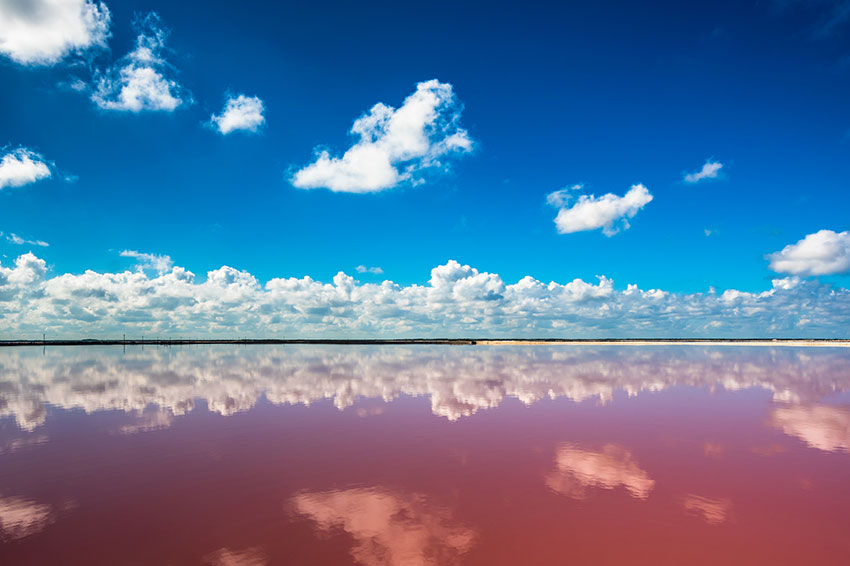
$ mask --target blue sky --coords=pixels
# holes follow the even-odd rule
[[[845,289],[850,285],[850,107],[850,18],[841,19],[846,2],[578,3],[402,3],[126,2],[57,1],[71,16],[57,18],[58,7],[22,14],[20,2],[0,1],[0,112],[0,153],[21,162],[27,154],[48,167],[51,176],[0,188],[0,265],[12,270],[16,258],[29,251],[45,263],[44,281],[66,274],[142,272],[155,278],[138,254],[166,256],[204,282],[206,272],[228,266],[251,274],[262,285],[275,278],[306,277],[329,284],[340,270],[366,284],[390,280],[403,287],[428,284],[434,268],[455,260],[514,285],[527,275],[543,283],[609,278],[618,293],[630,284],[680,295],[732,289],[754,294],[771,291],[773,278],[800,277],[803,284],[838,290],[837,317],[816,333],[837,335],[850,315]],[[351,126],[378,103],[402,110],[419,85],[434,80],[444,88],[430,145],[412,158],[401,149],[407,138],[386,136],[367,149],[404,157],[393,163],[397,182],[335,191],[320,187],[345,172],[340,167],[299,188],[295,175],[317,160],[317,150],[337,159],[359,141]],[[121,72],[153,69],[166,87],[166,97],[134,107],[121,101]],[[209,119],[241,94],[262,117],[224,135]],[[89,304],[86,327],[67,310],[50,320],[57,332],[111,331],[119,322],[97,323],[99,308]],[[47,322],[6,316],[9,331],[30,331]],[[824,230],[820,239],[773,261],[766,257]],[[72,34],[79,10],[99,17],[81,36]],[[462,330],[488,332],[499,324],[481,315]],[[750,319],[729,332],[770,333]],[[717,177],[684,181],[712,162]],[[652,199],[619,200],[640,184]],[[349,332],[390,332],[370,325]],[[617,334],[614,323],[598,332]],[[358,273],[357,266],[381,270]],[[6,311],[20,313],[22,302]]]

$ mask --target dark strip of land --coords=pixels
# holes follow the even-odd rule
[[[756,345],[829,346],[850,346],[850,339],[793,339],[759,338],[723,339],[703,338],[666,338],[586,339],[544,339],[530,338],[493,339],[465,338],[364,339],[166,339],[86,339],[50,340],[0,340],[0,346],[100,346],[129,345],[160,345],[164,346],[229,344],[242,345],[295,345],[299,344],[318,345],[555,345],[559,344],[570,345],[663,345],[667,344]]]

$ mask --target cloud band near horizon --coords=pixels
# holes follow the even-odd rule
[[[452,260],[431,270],[429,284],[402,286],[388,280],[378,283],[362,283],[340,271],[329,284],[306,277],[274,278],[262,285],[252,274],[226,266],[209,272],[203,280],[184,268],[171,265],[168,256],[158,256],[162,270],[145,265],[135,271],[50,275],[45,261],[30,253],[19,256],[12,267],[0,266],[0,338],[24,338],[45,332],[55,338],[115,336],[119,334],[157,336],[216,336],[360,338],[377,337],[786,337],[845,337],[850,323],[850,290],[792,276],[773,280],[772,288],[763,292],[729,291],[683,294],[656,289],[643,290],[634,285],[616,289],[612,280],[601,275],[596,285],[577,278],[567,283],[544,283],[529,276],[507,285],[498,274],[483,272]]]

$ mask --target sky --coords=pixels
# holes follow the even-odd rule
[[[850,2],[821,0],[730,2],[395,3],[149,2],[74,0],[0,1],[0,338],[141,335],[292,337],[511,336],[572,337],[847,337],[850,319]]]

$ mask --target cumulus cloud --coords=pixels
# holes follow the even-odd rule
[[[19,187],[42,179],[49,178],[52,174],[49,166],[41,155],[25,148],[19,148],[5,154],[0,161],[0,190],[6,187]]]
[[[361,264],[356,267],[356,271],[359,273],[381,274],[385,273],[381,267],[368,267]]]
[[[170,258],[128,250],[125,254],[142,262],[139,270],[114,273],[48,274],[45,261],[30,253],[19,256],[11,266],[0,266],[0,336],[11,338],[46,331],[55,336],[106,335],[124,332],[151,335],[170,332],[199,336],[232,335],[326,337],[476,336],[481,337],[596,337],[697,336],[844,337],[850,321],[850,291],[813,280],[775,279],[771,289],[757,293],[729,289],[724,292],[681,294],[631,285],[616,290],[612,280],[601,275],[597,281],[542,282],[528,276],[509,284],[498,275],[452,261],[432,269],[428,284],[399,285],[391,281],[359,282],[341,271],[327,283],[307,277],[274,278],[263,284],[249,273],[225,266],[198,277],[186,269],[172,264]]]
[[[400,493],[380,488],[354,488],[345,490],[298,494],[291,500],[294,511],[315,521],[320,531],[327,532],[339,527],[352,537],[354,545],[350,553],[356,562],[364,566],[440,566],[460,563],[462,556],[472,548],[476,538],[474,530],[453,520],[451,509],[431,504],[424,495]]]
[[[31,240],[25,239],[21,237],[14,233],[5,234],[4,232],[0,232],[0,236],[5,237],[7,241],[17,245],[33,245],[43,247],[48,247],[49,245],[47,242],[39,240]]]
[[[163,53],[168,32],[162,26],[158,14],[152,12],[134,22],[138,33],[134,49],[110,68],[96,74],[94,91],[91,98],[101,109],[139,113],[143,111],[173,111],[181,105],[189,102],[190,98],[181,85],[173,78],[174,70],[164,59]]]
[[[776,272],[803,276],[816,275],[829,275],[850,271],[850,230],[838,233],[831,230],[821,230],[815,233],[810,234],[796,243],[788,245],[780,251],[767,255],[770,269]]]
[[[588,488],[614,489],[622,486],[636,499],[647,499],[654,487],[655,481],[649,477],[646,471],[640,468],[631,453],[627,449],[614,445],[607,445],[600,451],[588,450],[566,443],[557,450],[555,459],[556,469],[546,477],[546,483],[549,488],[562,495],[577,499],[586,498]]]
[[[610,237],[618,232],[629,228],[628,219],[633,217],[647,204],[653,200],[653,196],[649,192],[642,184],[632,186],[630,190],[622,197],[609,193],[599,197],[592,195],[581,195],[572,206],[568,206],[572,196],[564,190],[556,191],[547,195],[547,203],[560,208],[555,220],[557,231],[561,234],[601,229],[605,235]]]
[[[160,274],[166,273],[172,269],[173,263],[172,259],[166,255],[162,255],[146,253],[142,253],[134,250],[125,250],[120,252],[120,256],[133,258],[137,260],[137,270],[142,271],[147,269],[155,271]]]
[[[415,92],[408,96],[401,107],[397,109],[382,103],[377,104],[368,112],[355,121],[350,133],[360,139],[340,157],[332,157],[328,151],[319,151],[314,162],[296,172],[290,179],[294,186],[305,189],[326,188],[336,192],[366,193],[390,189],[406,181],[417,183],[422,180],[415,175],[425,168],[442,167],[446,158],[471,151],[473,143],[467,132],[459,126],[462,105],[458,102],[451,84],[432,80],[418,83]]]
[[[684,182],[691,184],[693,184],[706,179],[714,179],[718,177],[723,164],[719,162],[708,160],[699,171],[691,173],[685,174],[683,178]]]
[[[21,65],[53,65],[71,53],[80,52],[96,46],[105,46],[110,34],[110,12],[104,3],[91,0],[0,0],[0,53]]]
[[[251,97],[241,94],[235,97],[229,96],[220,115],[211,115],[209,124],[223,135],[239,130],[255,132],[265,123],[264,113],[265,109],[263,101],[256,96]]]

